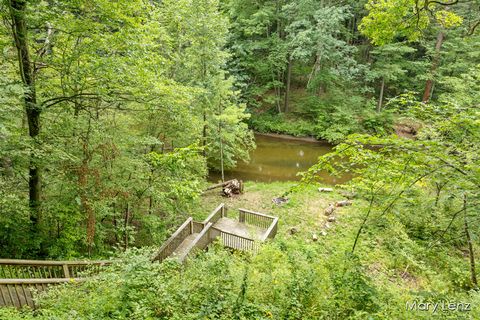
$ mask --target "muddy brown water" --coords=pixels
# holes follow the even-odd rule
[[[225,180],[236,178],[245,181],[270,182],[279,181],[296,181],[301,178],[296,173],[305,171],[317,162],[319,156],[326,154],[332,150],[333,145],[307,138],[298,138],[280,135],[273,135],[255,134],[257,148],[250,153],[250,163],[239,161],[236,168],[225,172]],[[324,183],[332,185],[346,182],[350,177],[343,177],[341,178],[329,176],[327,172],[323,172],[319,175],[324,179]],[[220,173],[213,171],[210,175],[210,181],[219,181],[221,177]]]

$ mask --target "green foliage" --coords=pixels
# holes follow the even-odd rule
[[[424,0],[420,1],[412,0],[398,0],[376,1],[370,0],[366,7],[369,12],[367,16],[363,18],[359,27],[362,32],[371,39],[374,44],[378,45],[382,45],[393,42],[397,38],[405,38],[411,41],[416,41],[420,39],[424,30],[429,26],[432,20],[437,21],[443,28],[449,28],[457,26],[462,23],[462,17],[453,12],[445,10],[444,6],[435,1]],[[433,13],[433,19],[430,17]]]
[[[263,133],[276,133],[287,134],[295,136],[315,136],[315,126],[309,122],[304,120],[294,119],[288,118],[284,115],[273,114],[269,113],[264,113],[264,114],[256,116],[250,120],[250,125],[257,131]]]
[[[229,21],[219,11],[219,1],[170,1],[154,2],[141,0],[112,3],[108,1],[95,1],[33,2],[27,2],[26,21],[29,49],[35,63],[36,92],[42,130],[35,141],[29,140],[22,99],[24,88],[20,85],[16,50],[10,28],[4,25],[0,28],[2,62],[0,66],[0,184],[2,188],[2,223],[0,229],[0,244],[3,254],[10,257],[44,256],[69,257],[109,253],[112,248],[159,243],[193,206],[203,187],[207,163],[214,168],[219,160],[217,127],[220,120],[223,124],[222,136],[226,166],[233,167],[238,159],[248,160],[248,153],[253,147],[252,135],[243,121],[249,117],[236,97],[231,79],[224,69],[227,53],[223,50]],[[20,237],[32,224],[28,206],[28,171],[30,160],[41,169],[41,217],[37,232]],[[6,22],[9,18],[9,2],[1,2],[0,12]],[[201,151],[189,145],[195,144],[203,146]]]

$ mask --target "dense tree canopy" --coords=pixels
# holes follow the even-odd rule
[[[217,141],[224,140],[225,166],[233,166],[238,159],[248,160],[248,152],[253,146],[252,137],[242,120],[247,117],[233,90],[232,82],[223,67],[227,55],[223,48],[228,26],[227,20],[219,14],[217,1],[206,1],[200,6],[194,1],[164,1],[161,5],[146,1],[125,1],[113,3],[106,1],[61,1],[55,2],[3,1],[1,10],[4,23],[1,30],[2,51],[2,142],[1,146],[2,172],[2,229],[0,233],[3,254],[10,256],[29,254],[68,256],[84,251],[102,253],[105,244],[127,246],[136,231],[140,242],[154,229],[167,228],[181,219],[182,213],[202,189],[207,162],[216,167],[220,157]],[[28,229],[30,238],[20,235]]]
[[[480,302],[478,281],[480,177],[480,0],[429,0],[0,0],[0,258],[60,259],[121,257],[108,271],[77,286],[58,286],[41,299],[43,310],[33,313],[0,308],[0,317],[159,319],[430,319],[431,313],[411,313],[403,307],[409,300]],[[236,208],[242,206],[273,212],[281,218],[275,242],[262,246],[258,255],[225,251],[218,243],[183,267],[171,260],[159,265],[150,263],[151,247],[157,248],[188,216],[200,217],[224,200]],[[205,191],[208,183],[248,160],[255,147],[255,133],[299,135],[304,140],[322,140],[331,151],[318,159],[318,163],[299,175],[300,182],[246,183],[253,192],[226,200]],[[326,172],[347,182],[327,188],[331,193],[317,191]],[[268,168],[282,161],[282,156],[266,154]],[[271,169],[257,166],[250,178]],[[467,316],[480,318],[479,307]],[[299,161],[295,163],[295,172],[302,171]]]

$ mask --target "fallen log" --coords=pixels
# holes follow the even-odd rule
[[[325,208],[324,213],[326,216],[330,216],[335,210],[336,209],[334,205],[331,202],[327,208]]]
[[[243,193],[243,182],[236,179],[232,179],[234,180],[231,180],[226,184],[223,186],[222,192],[222,195],[227,197],[231,197],[236,194],[240,194]]]
[[[335,203],[336,208],[337,207],[341,207],[348,206],[352,205],[352,202],[349,200],[341,200],[343,201],[339,201]]]
[[[234,180],[235,180],[237,179],[233,179],[231,180],[230,180],[216,184],[213,185],[207,188],[206,191],[212,190],[216,188],[222,187],[230,183]]]

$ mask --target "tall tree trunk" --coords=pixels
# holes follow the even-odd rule
[[[435,47],[435,51],[430,70],[430,76],[428,80],[426,82],[425,90],[423,95],[422,102],[426,103],[430,100],[432,88],[433,86],[435,73],[439,65],[440,59],[440,51],[444,40],[445,34],[443,31],[440,31],[437,36],[436,44]]]
[[[86,215],[86,237],[89,256],[92,253],[95,235],[95,226],[96,222],[94,210],[90,204],[90,199],[89,199],[87,190],[88,186],[88,179],[89,169],[88,160],[89,159],[85,158],[82,160],[82,164],[78,170],[78,180],[80,200],[84,211]]]
[[[379,100],[377,106],[377,112],[380,113],[382,109],[383,103],[384,92],[385,84],[385,80],[383,76],[382,79],[380,91]]]
[[[128,230],[130,215],[130,204],[127,202],[124,219],[124,250],[126,251],[128,248],[128,243],[129,237]]]
[[[311,81],[313,81],[313,79],[321,68],[321,59],[319,55],[317,53],[314,64],[308,78],[306,88],[308,89],[310,86]]]
[[[476,270],[474,253],[473,246],[469,230],[469,227],[467,217],[467,210],[466,197],[464,194],[464,229],[466,237],[469,253],[471,280],[474,287],[474,288],[478,288],[478,284],[476,274]]]
[[[12,34],[14,39],[18,55],[19,71],[24,87],[25,85],[24,96],[24,102],[28,125],[29,135],[32,139],[33,143],[37,143],[36,139],[40,132],[40,116],[41,112],[37,105],[33,64],[30,57],[28,45],[27,27],[25,17],[27,2],[26,0],[9,0],[10,16],[12,20]],[[33,153],[30,155],[29,174],[29,196],[30,218],[34,232],[38,232],[38,226],[40,217],[41,193],[41,171],[39,166],[35,160]]]
[[[91,255],[93,249],[96,230],[96,217],[94,209],[91,204],[91,192],[89,192],[89,181],[90,169],[89,164],[92,158],[92,154],[89,148],[89,141],[91,129],[91,118],[89,118],[86,134],[82,139],[82,146],[83,158],[78,170],[78,182],[79,196],[83,211],[86,217],[86,239],[89,255]]]
[[[291,78],[292,60],[290,56],[288,58],[287,70],[287,74],[285,80],[285,85],[284,104],[284,112],[287,113],[289,108],[289,97],[291,82]]]
[[[220,143],[220,152],[221,170],[221,177],[223,183],[225,181],[224,172],[224,155],[223,142],[223,138],[221,135],[221,123],[219,123],[219,127]]]
[[[202,141],[202,145],[203,149],[202,151],[203,157],[207,158],[206,157],[207,132],[207,119],[206,110],[204,110],[203,113],[203,122]],[[173,150],[173,146],[172,144],[172,148]]]

